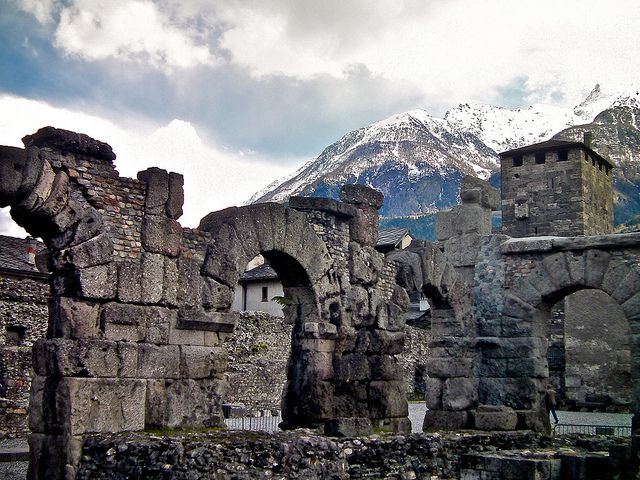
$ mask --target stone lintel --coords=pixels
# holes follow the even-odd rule
[[[636,247],[640,245],[640,233],[630,233],[626,234],[618,234],[574,237],[555,237],[549,236],[518,238],[510,238],[500,245],[502,254],[514,254],[536,252],[546,252],[555,250],[562,251],[574,251],[585,250],[594,248],[607,249],[615,249],[632,247]]]
[[[357,213],[357,209],[353,205],[341,202],[330,198],[293,196],[289,200],[289,207],[296,210],[307,211],[318,211],[328,213],[340,218],[348,219],[354,217]]]
[[[237,320],[237,315],[232,313],[212,312],[204,312],[206,311],[190,308],[181,308],[178,313],[178,319],[176,328],[186,330],[194,330],[230,332],[234,330]]]
[[[25,136],[22,140],[25,147],[36,146],[40,148],[44,148],[48,147],[73,153],[83,154],[97,159],[106,160],[112,163],[116,156],[110,145],[92,138],[87,135],[49,126],[40,129],[34,134]]]

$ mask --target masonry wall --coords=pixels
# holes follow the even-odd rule
[[[27,412],[29,401],[29,391],[33,374],[31,351],[34,341],[45,336],[47,327],[48,312],[47,307],[49,292],[49,284],[29,279],[0,278],[0,437],[24,437],[29,433]]]
[[[614,233],[614,210],[613,177],[610,167],[598,160],[588,155],[585,150],[582,164],[582,180],[584,195],[584,235],[597,235]]]
[[[502,158],[502,198],[503,232],[511,237],[520,237],[550,235],[566,236],[579,235],[584,230],[582,170],[583,152],[578,149],[571,149],[567,161],[558,161],[558,152],[545,152],[545,163],[536,165],[534,153],[522,155],[522,166],[514,166],[514,158]]]

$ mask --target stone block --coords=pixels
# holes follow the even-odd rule
[[[55,177],[55,173],[48,162],[43,162],[41,171],[35,184],[32,189],[28,192],[26,196],[13,203],[13,208],[25,212],[30,212],[39,209],[50,195]]]
[[[425,400],[426,406],[428,410],[442,410],[442,396],[444,384],[444,380],[436,378],[428,377],[424,377],[425,389]]]
[[[479,390],[479,402],[483,404],[489,404],[494,405],[498,404],[508,406],[518,410],[530,409],[539,402],[540,395],[538,388],[538,381],[534,379],[526,377],[508,378],[492,378],[486,377],[480,379]]]
[[[471,234],[457,235],[445,240],[445,248],[444,252],[447,259],[450,264],[455,267],[474,266],[477,262],[480,249],[480,241],[481,237],[475,233],[469,233]]]
[[[56,174],[52,184],[50,194],[38,208],[37,212],[39,217],[43,218],[45,221],[50,219],[62,211],[62,210],[67,204],[69,197],[68,185],[69,179],[67,175],[64,171],[61,171]]]
[[[475,378],[467,378],[461,377],[459,378],[449,378],[444,382],[443,391],[443,408],[446,410],[456,411],[465,410],[475,407],[478,402],[478,380]]]
[[[336,380],[343,381],[359,381],[371,378],[371,367],[368,358],[368,356],[360,353],[354,353],[352,354],[347,354],[335,357],[333,362],[335,375]]]
[[[567,253],[563,252],[559,252],[551,255],[546,255],[542,261],[542,264],[547,271],[557,290],[567,287],[572,285],[572,280],[567,263]]]
[[[183,233],[181,225],[175,220],[163,215],[153,215],[147,214],[142,218],[141,233],[141,239],[143,248],[148,252],[161,254],[176,258],[180,253],[182,248],[182,235]]]
[[[157,253],[151,253],[145,252],[142,256],[142,260],[141,267],[142,271],[141,292],[141,298],[144,303],[158,303],[162,298],[164,282],[164,256]]]
[[[193,330],[195,329],[184,329],[179,327],[178,322],[178,316],[177,314],[171,317],[169,333],[169,344],[176,345],[198,345],[202,346],[206,345],[205,340],[205,331],[201,329]]]
[[[492,210],[497,210],[500,205],[500,191],[488,182],[467,174],[463,179],[462,177],[460,193],[462,203],[475,203],[480,205],[485,208]]]
[[[180,348],[180,374],[182,378],[200,379],[209,378],[221,378],[226,369],[228,353],[222,348],[216,347],[194,346],[182,345]]]
[[[441,211],[436,214],[436,237],[438,241],[445,241],[455,236],[474,233],[480,235],[491,235],[491,220],[492,216],[491,211],[476,204],[464,204],[458,205],[447,211]]]
[[[405,250],[395,250],[388,253],[386,257],[386,261],[395,263],[397,267],[396,272],[396,281],[398,285],[410,291],[419,290],[422,286],[422,268],[419,254]]]
[[[629,268],[627,276],[622,279],[616,287],[614,287],[611,297],[620,304],[622,304],[632,297],[635,294],[640,291],[640,274],[634,268]]]
[[[35,134],[24,136],[22,140],[28,151],[32,147],[38,147],[42,149],[46,147],[65,152],[77,153],[98,159],[108,161],[103,163],[112,165],[112,161],[116,158],[115,154],[110,146],[106,143],[93,139],[87,135],[48,126],[40,129]]]
[[[208,379],[196,380],[190,379],[167,382],[160,380],[149,380],[146,398],[146,417],[145,422],[146,428],[181,428],[220,427],[224,426],[221,403],[227,388],[225,379]]]
[[[29,451],[29,467],[27,478],[36,480],[43,479],[57,479],[72,480],[76,478],[77,468],[81,457],[84,440],[81,436],[60,435],[37,433],[33,433],[28,437]]]
[[[113,261],[113,245],[108,235],[105,233],[72,247],[52,253],[53,264],[56,269],[61,270],[73,268],[84,268],[108,263]]]
[[[142,380],[130,379],[105,379],[66,377],[61,379],[56,391],[55,400],[57,416],[63,420],[64,430],[72,435],[80,435],[94,433],[112,433],[126,431],[141,431],[144,427],[146,382]]]
[[[400,417],[408,417],[408,405],[405,391],[404,382],[400,380],[395,381],[371,381],[369,387],[369,409],[372,419],[376,419]]]
[[[369,354],[395,355],[401,353],[404,349],[406,337],[405,332],[390,332],[378,329],[372,329],[369,335],[369,344],[367,350]]]
[[[168,217],[175,220],[179,219],[183,215],[184,193],[184,178],[181,174],[170,172],[169,175],[169,181],[168,185],[169,189],[169,195],[166,204],[165,212]]]
[[[340,200],[346,203],[354,205],[362,205],[376,209],[380,209],[384,204],[384,195],[380,192],[364,185],[354,184],[348,184],[342,186],[339,193]]]
[[[324,434],[333,437],[351,437],[368,436],[373,434],[373,427],[370,418],[352,417],[340,417],[326,421],[324,427]]]
[[[590,250],[586,252],[585,269],[585,285],[592,288],[596,288],[600,289],[603,281],[604,275],[608,268],[611,257],[610,253],[600,250]]]
[[[101,335],[100,327],[99,304],[87,301],[66,297],[51,297],[49,305],[49,315],[50,315],[48,336],[55,338],[66,338],[77,339],[96,338]]]
[[[356,215],[350,219],[350,237],[351,241],[356,242],[362,245],[374,247],[377,243],[379,238],[378,228],[379,230],[379,214],[377,209],[369,207],[358,206]]]
[[[0,207],[5,208],[15,201],[18,196],[27,194],[33,188],[41,170],[44,160],[38,157],[37,150],[30,160],[32,161],[28,163],[27,151],[21,148],[6,146],[0,146],[0,178],[2,178],[2,182],[0,182]],[[21,192],[20,188],[23,183],[23,177],[25,181]]]
[[[103,378],[116,377],[133,378],[138,376],[138,345],[130,342],[119,342],[104,340],[85,340],[51,339],[37,341],[33,348],[34,368],[37,375],[64,377],[86,377]]]
[[[145,209],[145,213],[153,215],[165,215],[165,206],[169,198],[169,173],[165,170],[155,167],[153,167],[137,173],[137,178],[146,184]]]
[[[128,261],[118,263],[118,271],[117,294],[118,300],[125,303],[139,303],[142,299],[142,269],[140,263]]]
[[[112,340],[147,341],[158,344],[165,344],[169,342],[169,332],[171,321],[175,322],[176,313],[170,309],[161,307],[121,304],[113,302],[104,305],[101,314],[101,321],[106,337]]]
[[[178,321],[176,325],[177,329],[194,330],[232,332],[238,320],[238,315],[234,313],[228,313],[211,311],[207,311],[197,308],[182,307],[178,311]]]
[[[475,428],[479,430],[494,431],[506,431],[515,429],[518,421],[518,416],[515,410],[509,407],[501,406],[496,406],[480,405],[475,414]]]
[[[371,380],[383,380],[387,381],[396,380],[401,377],[402,374],[396,357],[391,355],[370,355],[368,358],[371,370]]]
[[[472,357],[465,358],[443,357],[436,357],[430,356],[424,360],[427,374],[432,377],[444,378],[455,377],[470,377],[474,374],[477,363],[477,359]]]
[[[111,300],[116,297],[117,289],[117,267],[115,262],[83,268],[76,270],[78,292],[81,297],[94,300]]]
[[[180,378],[180,371],[181,355],[180,348],[176,345],[156,345],[144,343],[138,345],[138,373],[140,378],[151,379],[156,379],[160,378],[169,379],[176,379]]]
[[[469,415],[467,411],[454,411],[432,410],[426,410],[423,425],[423,432],[448,431],[453,431],[462,430],[468,427],[469,419]]]
[[[234,297],[234,291],[229,287],[211,278],[205,277],[201,277],[201,281],[200,283],[202,288],[201,297],[201,304],[206,309],[210,309],[223,310],[228,308],[232,305]]]

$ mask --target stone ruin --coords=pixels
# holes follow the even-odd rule
[[[376,251],[378,211],[384,203],[382,194],[362,185],[344,185],[339,199],[292,197],[288,207],[272,203],[230,208],[205,216],[197,229],[182,228],[183,177],[154,167],[139,173],[137,179],[121,178],[113,166],[114,154],[108,145],[77,133],[47,127],[23,139],[26,148],[0,147],[0,206],[10,206],[13,219],[35,237],[41,237],[49,249],[52,274],[47,338],[35,343],[30,412],[30,478],[75,478],[85,435],[151,429],[221,426],[227,356],[223,345],[238,320],[230,310],[235,286],[247,263],[259,253],[273,266],[284,286],[286,322],[292,324],[291,350],[282,402],[282,429],[313,427],[330,434],[367,434],[375,427],[394,432],[410,432],[406,396],[395,356],[404,349],[404,315],[411,292],[422,291],[431,301],[432,338],[426,365],[427,410],[424,431],[464,429],[549,431],[549,419],[540,401],[547,378],[545,321],[554,302],[580,289],[602,289],[621,305],[634,333],[640,328],[640,236],[634,234],[567,238],[550,237],[517,239],[491,234],[491,211],[499,208],[498,190],[471,176],[463,180],[460,206],[437,215],[437,242],[418,241],[406,250],[382,254]],[[638,390],[638,342],[632,337],[632,379]],[[638,412],[638,395],[634,395],[633,412]]]

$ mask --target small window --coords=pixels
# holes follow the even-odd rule
[[[521,156],[514,156],[513,159],[513,166],[515,167],[519,167],[523,165],[523,157]]]
[[[558,161],[567,161],[568,159],[568,151],[566,150],[560,150],[558,153]]]
[[[535,163],[538,164],[544,164],[545,162],[545,153],[536,153],[535,156]]]
[[[262,286],[262,302],[268,302],[268,287],[264,286],[263,288]]]

